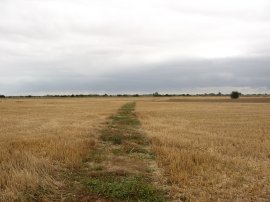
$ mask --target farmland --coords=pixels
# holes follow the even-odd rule
[[[19,199],[26,200],[34,194],[46,189],[49,193],[57,195],[61,194],[61,189],[64,185],[64,180],[56,176],[67,169],[78,167],[87,156],[96,143],[96,132],[107,117],[114,113],[126,101],[111,101],[76,99],[72,100],[58,99],[30,99],[28,100],[2,100],[0,103],[0,166],[0,201],[13,200]]]
[[[129,173],[141,172],[142,176],[148,176],[147,172],[153,172],[146,166],[153,160],[152,153],[165,180],[161,186],[169,195],[168,200],[214,201],[218,200],[233,200],[246,201],[257,200],[266,201],[270,199],[270,98],[242,98],[233,102],[225,98],[165,98],[142,97],[138,98],[96,98],[18,99],[0,99],[0,201],[15,200],[47,200],[69,197],[70,186],[77,186],[75,181],[83,181],[94,173],[98,176],[114,172],[116,168],[129,174],[120,177],[123,187],[137,185],[144,186],[143,181]],[[95,190],[98,183],[105,183],[100,187],[111,188],[111,184],[103,182],[103,176],[86,183],[90,188],[89,193],[83,189],[78,189],[80,193],[84,191],[82,200],[90,200],[85,196],[92,194],[91,187],[94,191],[94,195],[99,196],[105,201],[115,193],[106,191]],[[149,140],[149,145],[144,143],[144,138],[140,139],[142,134]],[[135,102],[134,109],[125,104]],[[147,192],[155,189],[147,186]],[[126,133],[130,136],[123,135],[119,137],[119,133]],[[112,174],[109,179],[116,183],[114,179]],[[76,171],[76,176],[70,175]]]
[[[268,201],[270,198],[270,127],[270,107],[269,100],[265,99],[240,99],[234,102],[217,98],[211,99],[200,98],[194,99],[185,99],[173,99],[161,100],[154,102],[139,102],[137,110],[145,132],[153,139],[153,149],[157,156],[157,160],[160,166],[164,168],[167,177],[170,183],[175,185],[173,192],[183,198],[202,201],[216,200],[220,199],[229,201],[242,200],[246,201],[257,200]]]

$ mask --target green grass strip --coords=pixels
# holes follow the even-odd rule
[[[95,178],[91,179],[88,183],[88,185],[94,193],[113,199],[117,199],[125,201],[152,201],[161,202],[165,201],[161,193],[150,184],[146,182],[143,178],[144,177],[134,176],[127,176],[123,177],[117,176],[112,176],[108,177],[103,177]]]

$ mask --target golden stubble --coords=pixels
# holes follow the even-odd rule
[[[167,177],[170,183],[174,184],[174,194],[180,197],[186,197],[193,201],[199,201],[236,200],[240,201],[261,200],[270,200],[270,104],[268,103],[241,103],[211,102],[183,102],[160,100],[154,102],[138,102],[137,107],[137,111],[143,127],[147,134],[152,140],[152,146],[157,155],[157,160],[160,166],[164,168]]]
[[[116,112],[118,108],[127,101],[115,99],[76,98],[74,99],[20,99],[0,100],[0,180],[0,201],[27,200],[27,197],[39,190],[50,190],[53,192],[57,191],[64,183],[56,177],[57,173],[64,171],[65,169],[74,168],[80,165],[82,161],[89,153],[96,143],[96,138],[98,135],[98,131],[108,116]]]

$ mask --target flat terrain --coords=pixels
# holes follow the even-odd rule
[[[97,131],[109,116],[116,112],[126,101],[122,101],[89,99],[23,99],[21,100],[0,100],[0,180],[0,201],[14,200],[16,199],[27,200],[31,197],[35,198],[34,193],[41,194],[45,191],[57,195],[61,193],[61,190],[65,184],[61,178],[57,178],[57,175],[68,169],[80,166],[81,162],[87,157],[89,153],[96,143]]]
[[[227,201],[270,201],[270,99],[266,97],[241,98],[235,101],[224,97],[155,97],[121,98],[78,98],[48,99],[0,99],[0,201],[15,200],[38,200],[67,199],[85,201],[94,201],[98,199],[102,201],[114,201],[114,197],[120,200],[129,199],[144,199],[148,201],[155,196],[157,200],[162,201],[162,196],[156,195],[156,188],[149,184],[154,181],[169,194],[171,199],[193,201]],[[153,172],[158,172],[153,162],[157,162],[165,180],[159,182]],[[136,102],[136,106],[126,104]],[[81,193],[77,196],[74,190]],[[85,184],[88,189],[84,190]]]
[[[269,98],[243,98],[233,101],[223,98],[162,98],[155,101],[142,102],[138,102],[137,111],[143,127],[148,136],[153,139],[152,144],[153,149],[157,156],[157,160],[160,166],[164,168],[169,182],[175,185],[174,193],[179,195],[183,198],[194,200],[205,201],[221,199],[230,201],[235,200],[243,201],[260,200],[270,201],[270,109]]]

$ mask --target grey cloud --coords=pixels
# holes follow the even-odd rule
[[[156,0],[145,1],[141,0],[135,1],[118,0],[114,1],[104,0],[95,0],[91,1],[83,0],[74,1],[68,0],[49,0],[45,1],[25,0],[1,0],[0,5],[0,94],[31,94],[77,92],[129,92],[176,91],[198,89],[206,90],[211,88],[226,89],[237,87],[242,87],[255,90],[260,89],[269,92],[270,18],[268,10],[270,5],[268,0],[240,0],[236,2],[232,0],[221,1],[211,0],[202,1],[198,0],[184,1],[172,0],[168,1]]]
[[[144,70],[127,72],[118,72],[108,77],[110,81],[110,85],[109,89],[115,91],[120,88],[123,91],[131,89],[134,91],[139,91],[141,90],[150,91],[166,89],[170,91],[175,91],[179,90],[196,88],[219,87],[222,91],[222,88],[230,86],[241,87],[248,86],[253,88],[266,87],[269,91],[270,85],[270,58],[240,58],[236,59],[209,60],[178,62],[171,62],[155,65],[148,66],[144,67]]]
[[[101,92],[116,93],[134,92],[143,93],[150,93],[155,91],[168,92],[184,92],[187,90],[201,89],[200,92],[205,92],[209,89],[215,89],[218,91],[225,91],[244,88],[248,88],[250,92],[256,92],[257,89],[263,89],[262,93],[269,93],[270,87],[270,58],[240,58],[236,59],[179,61],[167,62],[142,66],[137,70],[132,67],[128,68],[124,71],[116,71],[93,77],[77,73],[65,71],[49,71],[45,72],[33,81],[22,82],[18,87],[14,86],[14,90],[20,89],[21,93],[27,88],[29,93],[33,92],[39,94],[53,92],[59,93],[70,92],[97,93]]]

